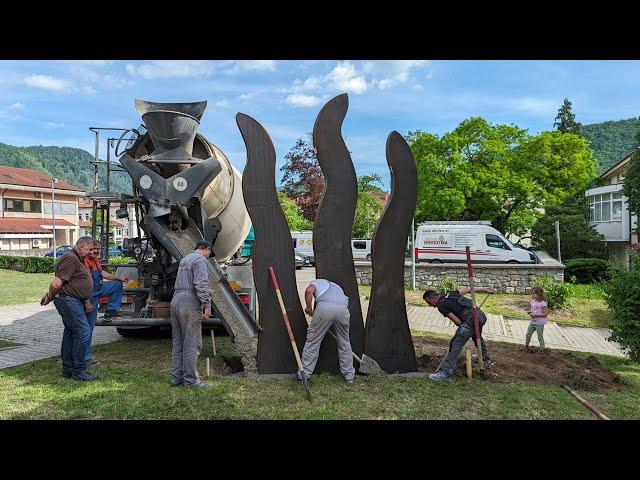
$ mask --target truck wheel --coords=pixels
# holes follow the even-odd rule
[[[434,259],[430,261],[430,263],[437,264],[443,264],[443,261],[439,259]]]
[[[368,261],[371,261],[372,257],[371,254],[369,254],[366,256],[366,260]]]
[[[510,260],[506,263],[511,264],[519,264],[520,262],[516,260]]]

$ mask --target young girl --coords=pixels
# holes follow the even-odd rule
[[[527,311],[531,317],[531,322],[527,330],[524,351],[529,353],[529,344],[534,331],[536,330],[541,350],[537,353],[541,355],[545,355],[545,345],[543,336],[544,326],[547,322],[547,318],[549,310],[545,296],[542,287],[534,286],[531,290],[532,299],[530,302],[530,307]]]

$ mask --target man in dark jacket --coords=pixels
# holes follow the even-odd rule
[[[464,346],[471,337],[475,344],[476,338],[473,320],[473,303],[463,295],[471,291],[469,287],[461,287],[456,291],[452,291],[442,294],[433,290],[426,290],[422,296],[426,303],[433,307],[437,307],[441,314],[453,321],[458,328],[455,333],[450,343],[449,351],[438,371],[428,376],[433,381],[446,381],[451,380],[457,360]],[[485,343],[481,335],[481,347],[484,364],[492,367],[493,363],[489,357]],[[487,319],[486,315],[478,308],[478,317],[480,332]],[[476,287],[475,291],[481,293],[493,293],[493,289],[489,287]]]

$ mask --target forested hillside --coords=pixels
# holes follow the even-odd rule
[[[0,143],[0,165],[32,169],[44,172],[54,177],[62,179],[85,190],[93,190],[94,174],[94,167],[90,162],[94,159],[93,155],[84,150],[76,148],[51,146],[40,146],[18,147]],[[131,194],[131,180],[126,173],[117,172],[111,174],[112,190]],[[100,188],[104,189],[106,172],[105,167],[101,166],[100,176],[101,182]]]
[[[599,167],[597,172],[602,173],[633,150],[638,144],[635,138],[636,133],[640,130],[640,117],[623,120],[611,121],[595,124],[583,125],[581,129],[581,133],[585,138],[591,142],[591,147],[594,151]]]

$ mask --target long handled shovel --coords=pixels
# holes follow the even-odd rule
[[[304,372],[300,356],[296,345],[295,340],[289,321],[279,287],[273,267],[269,266],[269,271],[277,296],[288,334],[296,360],[298,367],[298,374],[299,374],[306,392],[307,399],[311,402],[312,398],[307,378]]]
[[[481,347],[481,337],[478,316],[478,309],[475,296],[475,289],[473,275],[473,269],[471,261],[470,249],[467,245],[466,250],[467,267],[472,299],[473,304],[473,308],[472,312],[473,316],[473,321],[476,337],[476,344],[478,355],[478,363],[480,371],[480,375],[483,380],[486,379],[484,364]]]
[[[356,355],[352,350],[351,353],[352,355],[360,365],[359,371],[362,373],[373,376],[383,376],[388,375],[379,365],[374,359],[370,357],[363,353],[361,358]],[[336,341],[338,340],[336,334],[331,330],[327,331]],[[310,324],[309,316],[307,314],[307,323]]]

